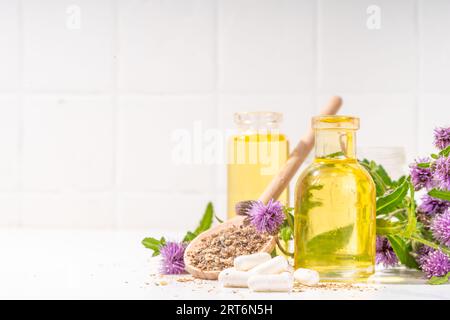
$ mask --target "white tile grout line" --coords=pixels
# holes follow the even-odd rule
[[[219,112],[220,90],[220,39],[220,10],[221,6],[220,4],[220,0],[215,0],[214,17],[214,25],[215,29],[214,36],[215,36],[214,43],[214,74],[215,78],[214,91],[214,124],[217,129],[219,129]],[[220,176],[221,172],[218,166],[214,171],[214,177],[212,182],[214,190],[213,189],[214,198],[219,191],[218,184],[220,180]],[[218,199],[215,204],[213,204],[217,206]]]
[[[18,227],[22,227],[23,223],[22,219],[23,215],[23,202],[24,198],[23,194],[24,188],[24,170],[23,166],[24,148],[24,98],[23,94],[24,86],[24,36],[23,9],[23,5],[22,0],[18,0],[17,4],[18,16],[18,38],[19,36],[18,47],[19,62],[18,69],[19,76],[18,101],[19,106],[18,115],[18,159],[19,165],[18,174],[19,183],[18,190],[19,194],[18,196],[19,208]]]
[[[420,149],[419,135],[421,131],[419,117],[420,107],[420,100],[422,81],[422,71],[421,60],[422,56],[421,51],[421,29],[420,18],[421,14],[420,10],[421,6],[420,4],[420,0],[416,0],[414,3],[414,9],[415,47],[416,55],[415,53],[416,75],[416,82],[414,94],[414,103],[415,101],[414,116],[415,127],[418,130],[414,130],[414,154],[418,154]]]
[[[22,88],[22,92],[27,95],[34,95],[38,96],[40,95],[81,96],[105,96],[111,94],[111,89],[105,91],[93,90],[84,90],[50,89],[40,89]],[[117,94],[127,96],[127,95],[131,96],[138,95],[147,96],[162,97],[169,96],[167,97],[176,96],[202,96],[214,94],[214,90],[197,91],[185,92],[181,91],[177,91],[155,92],[144,90],[125,90],[117,89]],[[17,89],[4,89],[0,88],[0,95],[16,94],[20,91]],[[234,94],[233,92],[229,94]],[[243,94],[247,94],[246,92]]]
[[[119,230],[120,220],[118,205],[118,184],[117,180],[118,174],[117,166],[118,152],[118,113],[118,77],[119,67],[118,63],[119,45],[120,47],[119,39],[118,0],[112,0],[113,26],[113,36],[112,40],[113,44],[113,48],[112,52],[113,56],[112,63],[113,72],[112,73],[113,77],[112,82],[112,105],[113,137],[111,137],[113,149],[112,160],[112,194],[114,222],[114,228]]]
[[[314,63],[315,85],[315,93],[314,91],[315,97],[314,101],[315,103],[314,110],[314,114],[318,112],[319,104],[320,89],[321,79],[321,69],[320,56],[321,52],[320,43],[320,18],[321,0],[315,1],[314,27],[315,27],[313,39],[314,43]]]

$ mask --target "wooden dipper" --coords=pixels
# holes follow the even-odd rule
[[[311,127],[307,134],[302,137],[297,145],[291,153],[285,164],[266,188],[258,200],[266,203],[271,199],[277,199],[288,185],[291,180],[314,146],[314,132]],[[202,279],[217,280],[220,271],[212,271],[202,270],[194,266],[191,261],[188,253],[194,251],[201,243],[203,239],[208,237],[213,234],[218,233],[227,228],[243,224],[245,218],[244,214],[256,200],[241,201],[236,206],[237,216],[206,231],[197,236],[187,247],[184,254],[185,269],[194,277]],[[339,110],[342,104],[342,98],[335,96],[330,99],[328,104],[320,113],[320,115],[335,115]],[[270,237],[269,241],[261,248],[260,252],[266,252],[271,253],[275,247],[276,241],[275,237]]]

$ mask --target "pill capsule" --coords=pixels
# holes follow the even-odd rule
[[[293,279],[291,274],[287,272],[284,272],[279,274],[263,274],[253,275],[249,277],[248,282],[248,286],[252,291],[259,292],[291,292],[293,285]]]
[[[243,271],[247,271],[253,268],[258,265],[270,260],[271,258],[270,254],[269,254],[265,252],[259,252],[261,253],[257,253],[249,255],[243,255],[235,258],[234,261],[234,267],[236,270]]]
[[[278,274],[289,270],[289,265],[285,257],[281,256],[278,256],[274,258],[263,263],[258,265],[250,270],[249,271],[252,275],[259,274]]]
[[[248,272],[242,271],[237,270],[233,268],[229,268],[220,272],[218,277],[219,283],[221,283],[223,287],[238,288],[245,288],[249,285],[247,283],[250,275]]]
[[[319,283],[320,279],[319,273],[317,271],[309,269],[299,268],[294,273],[294,279],[300,283],[304,285],[311,286],[313,286]]]

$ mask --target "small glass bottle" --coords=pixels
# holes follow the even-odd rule
[[[237,126],[237,133],[230,138],[228,150],[227,186],[228,196],[228,218],[235,217],[235,206],[237,202],[249,200],[257,200],[261,195],[274,176],[286,161],[288,157],[288,141],[285,135],[280,132],[280,124],[282,121],[282,114],[274,112],[243,112],[234,114],[234,119]],[[279,200],[284,204],[288,204],[288,189],[280,195]]]
[[[319,116],[313,118],[312,124],[315,132],[315,158],[313,162],[300,176],[297,183],[295,195],[295,268],[310,268],[318,271],[324,280],[341,281],[362,280],[373,274],[375,263],[376,225],[376,194],[374,182],[369,174],[358,162],[356,157],[355,142],[356,131],[359,127],[359,118],[344,116]]]

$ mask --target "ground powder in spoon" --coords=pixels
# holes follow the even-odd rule
[[[202,239],[199,245],[193,250],[188,252],[188,256],[193,266],[198,268],[203,271],[219,271],[233,266],[233,262],[235,257],[254,253],[259,251],[270,241],[270,236],[266,233],[259,233],[252,225],[243,225],[235,226],[233,225],[229,227]]]

